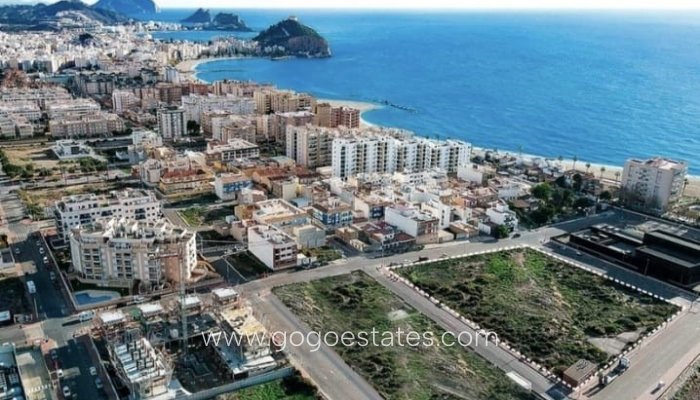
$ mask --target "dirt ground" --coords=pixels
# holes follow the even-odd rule
[[[49,155],[51,151],[49,146],[41,146],[38,145],[34,146],[10,148],[3,149],[10,162],[15,165],[24,166],[30,163],[34,165],[35,169],[46,168],[51,169],[59,166],[59,160],[51,157]]]

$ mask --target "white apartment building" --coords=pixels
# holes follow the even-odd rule
[[[101,109],[99,104],[93,100],[85,98],[79,98],[77,99],[63,100],[59,102],[54,102],[47,104],[46,108],[47,114],[50,120],[64,118],[96,114],[100,112]]]
[[[89,225],[102,218],[114,218],[140,221],[157,222],[161,216],[161,206],[154,193],[150,191],[129,189],[122,191],[114,191],[107,195],[90,194],[67,196],[55,203],[54,215],[59,236],[67,239],[72,229],[80,225]]]
[[[25,100],[23,101],[0,101],[0,114],[6,114],[19,115],[25,118],[30,122],[35,123],[41,120],[42,112],[36,102]]]
[[[0,111],[0,136],[6,138],[11,138],[13,139],[17,137],[23,138],[32,137],[34,129],[32,124],[24,117],[20,115],[10,114],[5,114]]]
[[[92,137],[110,135],[115,132],[120,132],[124,130],[125,126],[123,120],[116,115],[99,111],[94,114],[57,117],[49,121],[49,130],[53,138],[65,138]]]
[[[269,268],[274,271],[294,267],[297,265],[297,259],[298,251],[296,241],[289,235],[276,227],[268,225],[257,225],[248,228],[248,248],[251,253]]]
[[[416,243],[422,244],[425,243],[434,243],[438,241],[439,219],[429,213],[424,212],[409,204],[395,204],[385,209],[385,214],[384,218],[385,222],[396,227],[400,230],[416,238]]]
[[[622,175],[622,199],[630,206],[639,207],[660,212],[666,211],[668,207],[682,196],[685,180],[688,170],[687,162],[672,160],[658,157],[646,160],[630,159],[626,161]]]
[[[202,116],[204,112],[219,111],[228,112],[232,114],[243,115],[250,115],[255,113],[255,101],[250,98],[237,96],[229,94],[221,96],[210,94],[205,96],[193,94],[182,97],[182,107],[185,112],[185,117],[186,121],[195,121],[202,126]]]
[[[185,112],[182,108],[174,107],[169,107],[167,108],[162,108],[158,110],[158,125],[160,134],[164,140],[173,140],[184,136],[186,132],[186,125]]]
[[[498,225],[504,225],[512,230],[516,230],[518,226],[518,219],[516,213],[510,209],[506,203],[500,201],[496,202],[486,209],[486,215],[490,221]]]
[[[362,173],[391,173],[397,171],[423,171],[431,169],[438,169],[448,172],[457,172],[458,166],[468,163],[471,146],[467,143],[453,140],[441,141],[422,138],[400,138],[388,136],[369,135],[365,136],[341,137],[333,138],[332,153],[332,169],[335,176],[347,177]]]
[[[112,101],[114,112],[118,114],[122,114],[126,111],[136,109],[140,104],[140,100],[132,91],[124,90],[116,90],[112,92]]]
[[[31,88],[4,88],[0,89],[0,101],[9,102],[15,102],[30,101],[35,103],[42,109],[46,109],[47,104],[57,104],[73,100],[72,97],[65,88],[57,86],[51,86],[53,87]]]
[[[495,171],[490,167],[482,165],[470,163],[466,163],[458,166],[457,171],[457,177],[468,182],[475,183],[479,185],[485,184],[489,177],[495,176]]]
[[[397,165],[397,146],[399,142],[396,138],[381,136],[356,137],[345,137],[335,138],[332,143],[332,168],[334,176],[343,177],[343,178],[365,173],[388,172],[390,173],[396,171]]]
[[[69,236],[72,264],[80,279],[88,282],[112,286],[131,287],[136,280],[145,285],[160,285],[166,282],[178,282],[190,279],[192,271],[197,267],[196,235],[188,230],[177,227],[163,220],[156,223],[144,221],[130,221],[113,218],[98,221],[90,225],[79,226],[72,229]]]
[[[260,154],[259,146],[242,139],[232,139],[225,143],[209,142],[205,154],[207,160],[211,162],[217,161],[225,163],[231,162],[237,160],[259,158]]]

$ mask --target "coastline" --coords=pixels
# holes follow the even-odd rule
[[[335,107],[342,106],[346,106],[356,108],[360,110],[361,126],[378,126],[367,121],[362,116],[367,112],[383,108],[383,106],[378,104],[363,101],[318,98],[318,101],[327,102]],[[210,62],[225,60],[241,60],[243,57],[238,57],[224,57],[184,60],[176,65],[177,70],[184,74],[192,80],[198,82],[209,83],[197,77],[197,66]],[[615,176],[616,171],[622,174],[623,166],[599,163],[590,163],[590,167],[587,171],[601,177],[601,167],[606,168],[602,175],[603,179],[610,181],[616,181],[620,180]],[[688,184],[685,191],[685,196],[700,198],[700,176],[687,175],[688,180]],[[550,160],[551,164],[560,165],[567,169],[574,169],[574,161],[571,159],[564,159],[560,162],[556,157],[547,157],[539,155],[522,154],[523,159],[531,159],[538,158],[544,160]],[[586,172],[587,160],[577,160],[575,164],[576,170],[580,172]],[[491,149],[476,146],[472,143],[473,151],[478,154],[482,154]],[[500,153],[518,156],[518,152],[499,149],[496,150]],[[420,136],[417,132],[416,135]]]

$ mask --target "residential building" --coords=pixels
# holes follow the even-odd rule
[[[258,223],[264,225],[271,225],[283,229],[291,229],[296,226],[308,225],[310,222],[308,213],[307,213],[285,200],[279,199],[271,199],[253,204],[256,208],[251,218]]]
[[[221,143],[214,141],[208,142],[205,154],[208,162],[217,162],[228,163],[238,160],[259,158],[260,154],[259,146],[255,144],[242,139],[232,139],[225,143]]]
[[[114,218],[130,220],[156,222],[161,218],[161,206],[153,191],[128,189],[121,191],[114,191],[106,195],[89,194],[65,196],[61,200],[56,202],[54,208],[54,216],[59,237],[67,239],[72,229],[80,225],[90,225],[102,218]]]
[[[251,254],[253,255],[269,268],[274,271],[296,267],[298,251],[296,241],[289,235],[280,229],[269,225],[257,225],[248,228],[248,248]]]
[[[229,94],[221,96],[210,94],[205,96],[201,95],[192,94],[182,97],[182,107],[185,112],[185,117],[186,121],[195,121],[202,126],[202,115],[206,112],[217,111],[226,112],[237,115],[249,115],[255,113],[255,101],[250,98],[237,96]]]
[[[314,107],[315,119],[314,121],[317,126],[333,128],[341,126],[349,128],[360,128],[360,110],[353,108],[343,106],[339,107],[334,107],[328,103],[319,103]]]
[[[55,117],[49,121],[49,130],[52,138],[58,139],[65,138],[89,138],[94,137],[109,136],[116,132],[122,132],[125,128],[124,121],[116,115],[99,111],[93,114]]]
[[[295,160],[297,164],[310,168],[316,168],[331,165],[332,161],[332,153],[334,137],[334,133],[326,128],[315,127],[310,125],[298,126],[289,125],[287,127],[285,144],[286,148],[286,155]]]
[[[242,173],[223,173],[215,176],[214,181],[215,192],[218,198],[225,201],[234,200],[238,200],[238,197],[242,190],[253,187],[252,180]]]
[[[646,160],[630,159],[625,164],[622,176],[622,198],[625,203],[630,206],[663,213],[682,196],[688,169],[687,163],[663,158],[654,158]]]
[[[185,113],[182,108],[172,106],[170,107],[162,108],[158,110],[158,122],[159,132],[163,139],[171,141],[180,138],[186,134],[186,128]]]
[[[515,212],[509,209],[508,205],[504,201],[499,201],[492,204],[485,212],[490,221],[500,226],[506,226],[512,231],[517,229],[518,225],[518,220],[517,216]]]
[[[335,228],[352,224],[353,218],[352,207],[348,204],[343,202],[336,197],[328,197],[325,201],[313,203],[310,208],[310,213],[317,223],[327,230],[331,230]]]
[[[416,239],[416,243],[420,244],[437,242],[438,238],[439,220],[432,215],[419,210],[417,207],[406,203],[399,203],[386,208],[384,219],[386,223],[396,226],[399,230],[412,236]]]
[[[137,282],[146,287],[158,287],[166,282],[177,283],[192,278],[192,271],[197,267],[196,235],[188,230],[177,227],[162,219],[155,223],[142,220],[137,221],[113,218],[99,220],[90,225],[81,225],[73,228],[69,236],[71,251],[72,266],[82,281],[108,286],[131,287]]]

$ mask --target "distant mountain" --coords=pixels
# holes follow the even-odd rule
[[[211,21],[211,16],[210,11],[202,8],[198,8],[191,16],[180,21],[181,23],[204,24],[209,24]]]
[[[209,10],[199,8],[195,13],[185,19],[181,20],[181,23],[188,24],[193,24],[204,29],[213,30],[229,31],[248,32],[253,32],[238,15],[230,13],[218,13],[212,18]]]
[[[64,16],[73,14],[78,17],[107,25],[125,22],[129,20],[126,16],[112,11],[101,9],[91,7],[77,0],[64,0],[48,5],[40,3],[35,5],[16,5],[0,6],[0,30],[50,30],[59,28],[58,23],[59,15]]]
[[[230,13],[219,13],[213,18],[212,23],[213,27],[218,30],[241,31],[245,31],[250,32],[252,31],[238,15]]]
[[[159,8],[153,0],[100,0],[92,6],[99,9],[108,10],[131,16],[137,16],[141,14],[153,14],[158,12]]]
[[[293,16],[274,25],[263,31],[252,40],[257,41],[261,52],[273,57],[286,56],[291,56],[313,58],[331,57],[331,53],[329,45],[326,39],[313,29],[301,23]]]

